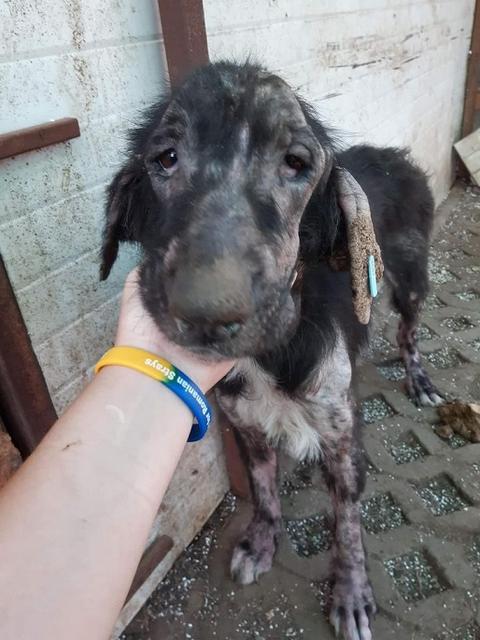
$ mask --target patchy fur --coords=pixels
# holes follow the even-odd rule
[[[427,373],[421,363],[421,356],[418,348],[416,334],[417,329],[415,324],[410,323],[400,320],[397,336],[397,340],[401,356],[404,362],[406,371],[406,379],[407,391],[416,404],[423,406],[437,406],[443,404],[444,400],[432,383]]]
[[[408,390],[417,403],[436,404],[442,400],[421,365],[415,334],[421,306],[428,292],[427,262],[434,203],[424,174],[402,149],[358,145],[340,152],[312,108],[300,98],[281,79],[258,66],[222,62],[198,69],[177,89],[150,109],[143,124],[133,132],[128,159],[109,187],[101,275],[107,277],[122,241],[138,243],[143,252],[140,273],[141,296],[149,313],[169,339],[209,359],[229,357],[239,360],[233,371],[217,387],[219,402],[229,415],[248,468],[254,506],[253,518],[234,550],[231,565],[232,577],[245,585],[271,567],[280,530],[280,505],[276,483],[277,465],[274,446],[282,445],[297,459],[319,459],[332,499],[336,519],[331,568],[334,582],[331,621],[347,640],[371,640],[370,619],[376,608],[367,575],[362,541],[359,505],[365,479],[360,430],[351,383],[356,357],[367,339],[367,328],[358,321],[352,301],[352,279],[348,270],[348,228],[340,174],[353,176],[360,186],[355,199],[369,205],[393,305],[400,314],[399,346],[406,365]]]
[[[331,417],[333,413],[341,411],[347,403],[351,378],[351,366],[344,340],[340,335],[333,350],[327,358],[305,383],[301,393],[292,396],[277,386],[274,377],[262,368],[254,359],[250,358],[240,360],[225,379],[227,384],[233,379],[240,377],[243,383],[241,395],[233,395],[222,393],[223,386],[219,385],[217,395],[219,403],[234,425],[240,428],[254,426],[263,432],[269,445],[274,447],[281,446],[293,457],[298,460],[319,460],[325,439],[331,426]]]
[[[247,529],[237,544],[232,554],[231,567],[232,577],[241,584],[249,584],[257,580],[258,576],[267,571],[271,568],[281,529],[281,510],[278,490],[277,467],[277,458],[275,450],[267,446],[263,435],[255,429],[241,428],[234,432],[248,470],[252,497],[254,508],[254,515]]]

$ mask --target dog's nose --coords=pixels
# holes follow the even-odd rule
[[[192,332],[194,330],[200,332],[209,339],[224,339],[236,336],[253,311],[252,279],[246,268],[239,261],[229,258],[215,259],[211,264],[194,267],[179,266],[168,289],[169,306],[170,312],[175,318],[180,330]]]
[[[217,341],[222,341],[235,337],[240,331],[242,327],[242,323],[235,322],[231,322],[224,324],[216,324],[212,325],[199,322],[193,323],[176,318],[175,319],[176,324],[179,331],[184,334],[188,334],[190,338],[195,339],[203,343],[209,343]]]

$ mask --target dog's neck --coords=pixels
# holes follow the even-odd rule
[[[277,348],[256,358],[257,362],[266,370],[272,374],[281,388],[292,393],[302,386],[315,368],[320,366],[334,348],[338,331],[333,310],[321,293],[322,279],[325,283],[325,292],[331,289],[331,276],[332,272],[326,263],[319,263],[314,268],[303,264],[292,290],[298,314],[295,330],[286,343],[279,344]],[[348,292],[348,278],[345,286]]]

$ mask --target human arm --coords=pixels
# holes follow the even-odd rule
[[[85,639],[107,639],[127,593],[152,523],[185,444],[192,424],[192,414],[170,390],[147,376],[124,367],[106,366],[53,427],[38,447],[0,494],[0,636],[2,640]],[[148,349],[173,362],[206,391],[230,369],[232,363],[206,364],[166,341],[141,307],[134,275],[129,277],[125,288],[116,343]]]

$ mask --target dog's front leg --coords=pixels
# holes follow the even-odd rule
[[[231,563],[231,574],[236,581],[242,584],[249,584],[256,580],[259,575],[270,570],[281,529],[281,514],[277,480],[277,458],[275,450],[267,445],[265,438],[261,432],[253,428],[235,429],[235,435],[241,451],[247,466],[254,509],[253,518],[234,550]]]
[[[363,455],[357,439],[359,426],[351,408],[346,407],[334,413],[332,420],[332,430],[324,438],[324,450],[323,467],[333,504],[335,519],[335,526],[333,550],[333,587],[330,620],[337,633],[341,631],[345,640],[371,640],[370,621],[376,610],[373,594],[366,571],[366,561],[361,532],[360,495],[364,488],[365,478]]]

